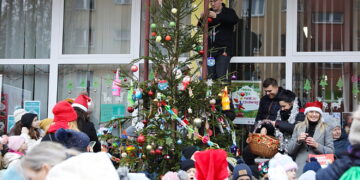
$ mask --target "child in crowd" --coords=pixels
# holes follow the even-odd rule
[[[6,168],[10,167],[18,161],[20,161],[20,157],[21,159],[25,154],[26,148],[27,150],[27,145],[24,138],[20,136],[10,136],[8,139],[8,148],[9,148],[8,152],[4,155],[3,160],[3,167]]]
[[[294,162],[290,156],[286,155],[282,155],[281,153],[277,153],[271,160],[270,159],[268,172],[269,178],[271,180],[296,180],[297,178],[296,174],[297,168],[298,168],[296,163]]]

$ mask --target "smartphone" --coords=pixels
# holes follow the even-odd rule
[[[96,142],[97,141],[90,141],[89,145],[92,150],[94,146],[95,146]]]

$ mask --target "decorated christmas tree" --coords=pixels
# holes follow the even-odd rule
[[[164,1],[153,1],[152,7],[150,49],[150,55],[134,60],[133,64],[142,60],[149,60],[152,64],[153,79],[140,82],[133,75],[120,73],[120,77],[128,77],[127,82],[119,80],[115,83],[123,89],[128,89],[128,111],[134,116],[114,119],[109,122],[109,127],[129,121],[137,128],[137,137],[130,137],[125,134],[118,137],[108,134],[103,136],[102,139],[111,139],[112,145],[110,149],[111,154],[120,154],[119,166],[128,166],[132,172],[146,171],[160,175],[168,171],[178,171],[182,148],[196,144],[200,149],[213,148],[222,148],[234,153],[237,149],[235,141],[235,136],[231,122],[226,115],[230,110],[229,89],[220,81],[204,80],[201,76],[199,63],[203,54],[202,41],[203,28],[192,25],[184,20],[197,10],[198,5],[194,5],[196,0],[168,0]],[[138,66],[132,65],[131,72],[138,72]]]

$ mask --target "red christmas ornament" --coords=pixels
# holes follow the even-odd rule
[[[208,17],[208,23],[211,23],[213,20],[211,17]]]
[[[166,41],[170,41],[171,40],[171,36],[167,35],[165,38]]]
[[[132,65],[131,68],[132,73],[133,72],[137,72],[138,71],[138,67],[136,65]]]
[[[154,94],[151,90],[148,92],[148,96],[153,96]]]
[[[151,35],[152,36],[157,36],[157,33],[156,32],[152,32]]]
[[[140,134],[137,139],[137,142],[141,144],[145,142],[145,136],[141,134]]]
[[[117,128],[117,124],[113,124],[113,128]]]
[[[146,125],[148,122],[146,119],[141,122]]]
[[[200,50],[199,53],[201,55],[205,54],[204,53],[204,50]]]
[[[124,79],[123,79],[125,83],[127,80],[125,77]]]
[[[240,93],[241,96],[245,96],[245,93],[243,92]]]
[[[131,113],[135,110],[133,107],[128,107],[128,112]]]
[[[155,152],[155,154],[160,155],[162,154],[162,151],[158,149],[156,149]]]
[[[150,150],[150,154],[155,155],[156,154],[155,150]]]

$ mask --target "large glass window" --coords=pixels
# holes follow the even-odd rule
[[[131,11],[132,7],[131,0],[65,0],[63,38],[63,54],[130,54],[131,26]]]
[[[16,59],[25,59],[46,58],[50,57],[51,22],[52,6],[52,0],[6,0],[8,1],[1,0],[0,5],[0,58],[5,59],[9,58]]]
[[[13,115],[14,111],[19,108],[24,108],[29,111],[34,111],[39,114],[41,119],[47,118],[48,106],[49,73],[49,65],[0,65],[0,95],[1,99],[0,108],[0,131],[4,132],[4,124],[6,124],[9,115]],[[33,101],[33,103],[23,103],[27,101]],[[10,121],[9,125],[10,127],[14,124]]]
[[[231,1],[230,5],[236,12],[240,19],[235,31],[236,36],[235,49],[235,56],[285,56],[286,46],[285,44],[286,40],[286,4],[281,1],[250,0],[240,0],[236,1]]]
[[[328,112],[351,112],[355,110],[360,101],[359,94],[360,86],[360,63],[295,63],[293,67],[293,91],[305,102],[318,100],[323,102],[324,110]]]
[[[346,0],[342,1],[336,0],[298,0],[298,6],[303,7],[303,11],[298,11],[297,46],[297,50],[301,52],[333,51],[359,51],[359,47],[360,31],[359,27],[360,21],[360,0],[351,0],[353,1]]]
[[[112,83],[114,79],[117,68],[120,68],[121,71],[125,71],[126,74],[132,73],[128,65],[59,65],[58,95],[58,101],[69,98],[76,98],[81,92],[87,91],[90,97],[92,98],[94,107],[93,111],[91,115],[91,119],[97,127],[100,122],[105,122],[111,120],[114,116],[123,115],[129,115],[126,110],[127,106],[127,89],[123,88],[121,90],[120,96],[112,96]],[[130,79],[125,77],[119,77],[123,81],[130,81]]]

